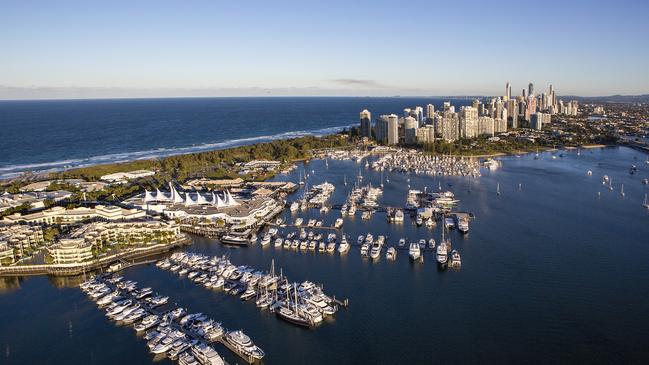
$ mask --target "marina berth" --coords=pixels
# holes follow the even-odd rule
[[[431,156],[415,150],[400,150],[390,153],[386,153],[370,165],[371,168],[378,171],[389,171],[403,173],[412,173],[433,176],[441,175],[450,176],[466,176],[477,177],[481,176],[480,169],[480,165],[477,159],[449,156]]]
[[[167,259],[173,264],[181,265],[192,272],[202,273],[205,277],[211,277],[207,281],[220,280],[224,281],[223,291],[231,295],[239,296],[242,301],[255,300],[255,305],[261,309],[268,309],[273,312],[279,311],[281,307],[289,308],[276,316],[282,319],[291,320],[291,310],[294,316],[307,316],[311,326],[321,322],[324,316],[332,315],[336,312],[339,303],[324,293],[319,286],[309,282],[305,282],[299,285],[295,284],[289,285],[286,277],[276,275],[273,262],[270,271],[264,273],[247,266],[235,266],[225,257],[210,257],[198,254],[179,252],[173,254]],[[312,241],[314,250],[316,245],[316,241]],[[332,243],[335,238],[330,236]],[[324,242],[319,242],[324,246]]]
[[[112,299],[106,308],[106,315],[122,324],[131,325],[138,332],[148,331],[144,336],[150,352],[156,356],[163,356],[172,359],[178,359],[179,363],[193,364],[199,362],[203,364],[225,364],[222,358],[209,344],[216,341],[227,342],[224,337],[226,330],[218,323],[199,313],[189,314],[182,308],[177,308],[165,311],[159,311],[148,305],[151,298],[137,299],[135,293],[147,292],[147,288],[138,289],[136,283],[131,281],[123,281],[121,277],[101,275],[82,283],[79,287],[91,298],[98,298],[97,292],[107,289],[111,292],[103,296]],[[248,345],[240,349],[230,346],[226,346],[250,363],[262,359],[266,354],[246,336]]]

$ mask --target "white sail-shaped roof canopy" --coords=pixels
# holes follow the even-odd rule
[[[196,203],[200,205],[204,205],[209,204],[209,203],[204,196],[199,193],[201,192],[196,192],[197,196],[196,201]]]
[[[171,199],[173,203],[178,204],[183,204],[185,201],[175,188],[172,183],[170,183]],[[188,196],[188,194],[184,194],[187,196]]]
[[[145,189],[144,200],[144,202],[151,202],[156,201],[156,199],[152,194],[151,192]]]
[[[166,196],[163,192],[158,189],[156,189],[156,195],[155,197],[157,201],[169,201],[170,199],[170,197]]]
[[[226,190],[224,194],[226,195],[226,203],[230,206],[235,206],[240,204],[232,197],[232,196],[230,192]]]

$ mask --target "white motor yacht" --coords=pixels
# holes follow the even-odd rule
[[[453,250],[451,253],[452,265],[457,267],[460,266],[461,266],[461,257],[458,251],[457,250]]]
[[[202,343],[192,346],[191,351],[194,357],[203,365],[224,365],[224,361],[216,351],[210,346]]]
[[[437,248],[437,261],[440,265],[444,265],[447,263],[448,259],[447,251],[447,247],[445,242],[442,242]]]
[[[415,261],[419,260],[421,256],[421,250],[419,244],[416,242],[411,242],[410,244],[409,251],[409,255],[412,260]]]
[[[347,240],[345,235],[342,235],[341,243],[340,244],[338,248],[338,252],[341,254],[345,254],[349,251],[351,246]]]
[[[380,257],[382,245],[377,242],[376,242],[372,244],[369,256],[374,260],[378,259]]]

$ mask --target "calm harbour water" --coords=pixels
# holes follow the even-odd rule
[[[233,263],[268,269],[272,258],[291,280],[310,280],[324,284],[325,292],[350,300],[350,307],[339,311],[334,320],[311,330],[294,327],[248,303],[220,292],[211,291],[152,265],[129,268],[122,275],[157,291],[194,312],[203,312],[231,329],[243,328],[266,352],[265,364],[402,364],[463,363],[649,363],[649,264],[649,212],[640,205],[649,188],[640,181],[649,176],[644,154],[623,147],[563,152],[566,157],[551,159],[551,153],[543,153],[538,161],[531,155],[502,157],[503,167],[495,171],[484,171],[481,178],[410,176],[412,188],[436,188],[439,181],[461,200],[459,209],[476,213],[467,236],[452,231],[452,245],[462,253],[462,269],[439,272],[432,253],[424,253],[425,263],[412,264],[406,251],[399,251],[396,262],[363,260],[356,246],[345,256],[256,247],[229,249],[211,240],[197,237],[187,251],[230,256]],[[0,298],[0,364],[60,363],[75,364],[152,363],[144,341],[130,328],[114,325],[77,287],[66,287],[66,279],[35,277],[5,281]],[[416,228],[407,216],[403,225],[387,224],[383,213],[376,213],[370,222],[359,217],[345,219],[344,231],[354,242],[360,233],[386,234],[388,243],[394,246],[400,237],[415,239],[432,237],[439,241],[440,229]],[[305,168],[315,171],[308,184],[331,181],[337,188],[330,202],[342,204],[351,185],[342,185],[345,174],[350,183],[361,168],[366,182],[380,183],[380,174],[350,161],[329,161],[328,169],[322,160],[314,160]],[[398,207],[405,203],[408,175],[391,173],[380,203]],[[602,187],[601,178],[605,173],[613,178],[614,192]],[[216,347],[231,363],[243,363],[224,349]],[[333,210],[324,217],[325,224],[333,222],[340,212]],[[315,210],[292,215],[305,217],[321,215]],[[634,176],[627,171],[633,163],[640,169]],[[622,182],[626,193],[624,198],[618,193]],[[295,180],[302,167],[287,178]],[[501,195],[496,195],[496,183],[500,183]]]

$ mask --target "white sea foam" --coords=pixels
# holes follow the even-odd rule
[[[280,133],[272,135],[266,135],[236,139],[232,140],[179,147],[165,147],[148,150],[100,155],[81,159],[69,159],[42,163],[20,164],[0,166],[0,178],[5,179],[15,177],[24,172],[48,172],[61,171],[69,169],[89,166],[106,163],[112,163],[160,158],[176,155],[216,150],[268,141],[300,137],[310,135],[317,136],[321,136],[335,133],[355,125],[351,125],[323,128],[324,129],[295,131]]]

